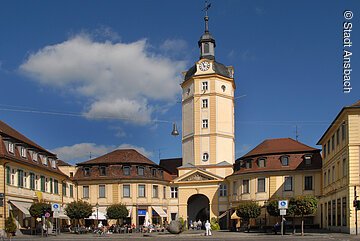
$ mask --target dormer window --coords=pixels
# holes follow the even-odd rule
[[[27,152],[25,147],[20,147],[21,156],[22,158],[26,158],[27,156]]]
[[[305,161],[305,165],[311,165],[312,164],[311,155],[305,155],[304,157]]]
[[[90,168],[88,167],[84,167],[84,176],[90,176]]]
[[[46,165],[47,167],[48,163],[48,158],[47,158],[44,156],[43,155],[42,161],[43,165]]]
[[[123,173],[125,176],[129,176],[130,174],[130,167],[128,166],[124,166],[123,169]]]
[[[100,166],[100,176],[106,176],[106,167],[104,166]]]
[[[247,169],[252,168],[252,160],[246,160],[245,163],[245,168]]]
[[[281,156],[280,160],[281,158],[281,162],[282,166],[289,166],[289,157],[287,156]]]
[[[156,169],[152,169],[152,176],[156,177],[156,174],[157,170]]]
[[[137,168],[138,175],[140,176],[144,176],[144,167],[140,166]]]
[[[257,160],[257,164],[259,168],[262,168],[266,167],[266,162],[264,158],[260,158]]]
[[[14,143],[10,142],[8,142],[8,152],[14,154]]]
[[[32,160],[35,162],[39,161],[38,160],[38,154],[34,152],[32,155]]]
[[[51,161],[51,165],[53,169],[56,169],[56,160],[52,159]]]

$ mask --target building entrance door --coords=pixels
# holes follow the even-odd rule
[[[209,202],[210,204],[208,197],[202,194],[194,194],[196,195],[192,195],[188,200],[187,205],[188,221],[188,225],[189,224],[191,219],[192,222],[200,220],[203,225],[208,219],[210,222],[210,207]]]

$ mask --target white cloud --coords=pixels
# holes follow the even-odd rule
[[[163,42],[160,47],[163,51],[171,51],[178,52],[183,50],[187,48],[187,42],[185,40],[179,39],[168,39]]]
[[[129,144],[124,143],[117,147],[113,145],[105,146],[107,145],[98,145],[94,143],[80,143],[70,146],[66,146],[55,148],[50,151],[57,154],[58,158],[65,161],[69,161],[73,163],[82,162],[80,161],[88,160],[90,157],[95,158],[110,152],[116,149],[134,149],[148,158],[152,156],[152,152],[146,150],[145,148]]]
[[[19,68],[26,75],[43,85],[54,87],[71,94],[86,97],[90,104],[86,106],[84,116],[91,118],[113,118],[123,119],[140,124],[150,122],[152,113],[154,102],[163,102],[175,99],[180,92],[181,72],[185,69],[185,62],[172,60],[168,57],[150,52],[146,39],[130,43],[114,42],[107,41],[103,42],[94,41],[89,35],[81,34],[70,39],[58,44],[47,46],[32,54],[28,58]],[[172,44],[164,42],[166,47]]]

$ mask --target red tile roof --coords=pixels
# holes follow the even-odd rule
[[[1,121],[0,122],[0,133],[1,135],[5,135],[13,138],[17,140],[27,144],[38,149],[48,153],[48,154],[55,155],[44,148],[40,146],[23,135],[19,132],[14,129],[5,123]]]
[[[67,176],[57,168],[57,165],[54,169],[48,161],[46,166],[43,164],[39,157],[35,162],[31,156],[28,149],[26,153],[26,157],[22,157],[20,153],[18,148],[14,148],[14,153],[10,153],[6,150],[4,139],[13,139],[21,145],[24,144],[28,148],[35,150],[38,153],[44,154],[45,156],[50,157],[56,160],[56,155],[48,151],[26,137],[8,125],[1,121],[0,122],[0,157],[19,163],[34,167],[34,166],[38,168],[65,176]]]
[[[118,149],[99,157],[83,162],[77,164],[77,165],[82,166],[87,165],[108,164],[119,164],[123,163],[130,164],[139,164],[158,165],[135,150],[133,149]]]
[[[60,166],[72,166],[70,164],[66,162],[59,159],[57,161],[57,165]]]
[[[357,101],[357,102],[350,106],[353,107],[360,107],[360,100]]]
[[[181,166],[182,166],[182,158],[172,158],[170,159],[161,159],[159,165],[165,169],[172,175],[178,175],[178,171],[177,168]]]
[[[254,156],[261,155],[273,154],[280,153],[284,153],[284,154],[288,153],[305,152],[309,152],[318,151],[318,149],[311,147],[299,142],[294,140],[290,138],[279,138],[277,139],[268,139],[264,141],[242,157],[241,158],[241,159]]]

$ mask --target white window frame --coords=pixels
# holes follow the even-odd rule
[[[178,187],[170,187],[170,194],[171,198],[176,199],[178,198]]]
[[[202,108],[205,108],[203,109],[208,108],[208,99],[202,99]]]
[[[203,81],[202,84],[202,89],[203,91],[207,91],[208,89],[208,81]]]
[[[159,186],[157,185],[153,185],[152,188],[152,198],[159,198]]]
[[[203,129],[207,129],[208,127],[208,119],[203,119],[202,122],[202,127]]]
[[[21,146],[20,148],[21,152],[21,156],[22,158],[26,158],[27,156],[27,151],[25,147]]]
[[[288,176],[284,177],[284,191],[293,191],[294,185],[293,181],[293,177],[291,176]],[[287,186],[288,185],[290,184],[291,186],[290,190]],[[289,183],[287,183],[287,180],[291,180],[291,182]]]
[[[102,184],[100,184],[98,188],[100,189],[98,189],[99,191],[99,198],[106,198],[106,185]]]
[[[262,177],[264,178],[257,178],[257,192],[260,193],[266,192],[266,178]],[[259,186],[260,180],[262,181],[263,179],[264,187],[263,185],[263,190],[259,190]]]
[[[131,197],[131,185],[129,184],[123,184],[123,196],[124,198],[128,198]],[[127,190],[128,188],[128,195],[125,195],[125,190]]]
[[[227,195],[227,185],[225,183],[221,183],[220,185],[219,183],[219,196],[222,197],[226,197]]]
[[[10,142],[8,142],[8,152],[14,154],[14,143]]]
[[[90,198],[90,187],[88,186],[83,186],[83,199],[87,199]],[[85,191],[86,190],[88,191]]]
[[[145,198],[146,196],[146,185],[144,184],[138,184],[138,197],[141,198]],[[143,194],[141,193],[140,192],[140,187],[143,187]]]

